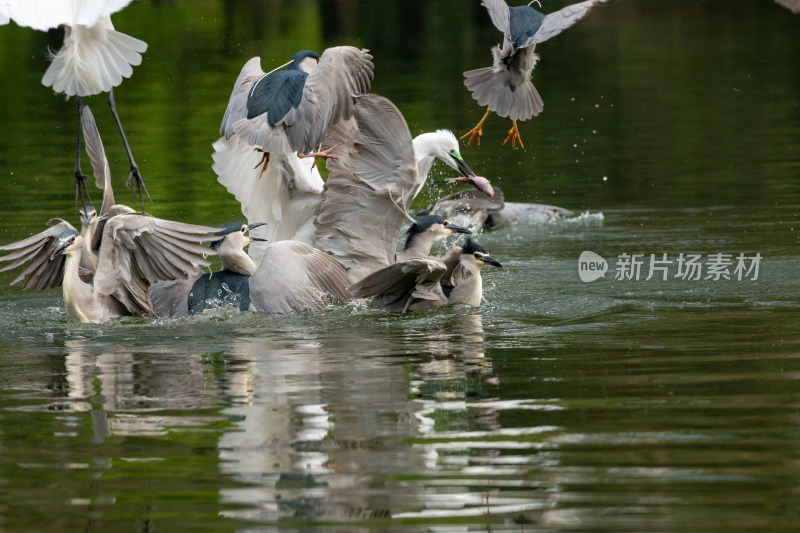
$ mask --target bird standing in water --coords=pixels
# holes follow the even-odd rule
[[[513,122],[504,144],[510,140],[514,148],[517,142],[524,148],[519,132],[517,122],[526,120],[539,114],[543,108],[543,101],[530,79],[539,56],[534,53],[535,45],[556,36],[582,18],[596,5],[611,0],[588,0],[565,7],[546,16],[528,5],[509,7],[504,0],[482,0],[495,27],[503,33],[503,43],[492,48],[494,60],[493,66],[481,68],[464,72],[466,86],[472,93],[472,97],[482,106],[488,107],[486,113],[476,126],[460,138],[469,137],[468,145],[476,138],[479,146],[483,123],[493,111],[502,117],[509,117]]]

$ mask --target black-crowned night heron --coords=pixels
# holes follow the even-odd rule
[[[483,300],[483,293],[481,271],[486,264],[501,267],[501,263],[490,257],[486,249],[470,239],[463,246],[453,248],[447,256],[441,259],[433,258],[415,258],[393,264],[374,272],[349,288],[355,298],[372,298],[370,306],[390,312],[408,312],[434,307],[461,304],[479,307]]]
[[[300,241],[336,254],[337,250],[362,249],[371,259],[364,263],[364,257],[346,262],[349,268],[360,262],[366,269],[379,267],[392,262],[404,219],[404,211],[425,183],[434,162],[438,159],[457,171],[475,186],[491,190],[488,180],[474,175],[459,152],[458,140],[447,129],[423,134],[412,140],[404,119],[391,102],[377,95],[366,95],[356,102],[358,116],[332,127],[323,147],[342,145],[337,152],[337,159],[327,160],[328,176],[327,185],[309,159],[297,159],[294,155],[273,154],[264,175],[256,168],[261,157],[235,136],[230,139],[221,138],[214,143],[214,169],[220,182],[237,198],[248,221],[266,221],[267,225],[253,232],[273,244],[285,240]],[[266,246],[255,242],[248,250],[258,264]]]
[[[409,259],[429,256],[432,246],[437,242],[455,233],[470,234],[470,229],[451,223],[446,217],[438,215],[426,215],[411,224],[406,232],[406,240],[403,249],[396,254],[395,262],[401,262]]]
[[[487,107],[487,111],[477,125],[460,138],[469,137],[468,145],[476,138],[479,145],[484,122],[493,111],[502,117],[507,117],[512,120],[512,125],[504,144],[511,140],[513,148],[519,141],[520,147],[524,148],[519,132],[517,122],[526,120],[539,114],[543,108],[542,99],[531,81],[531,75],[538,59],[534,51],[535,45],[554,37],[586,15],[594,6],[611,0],[588,0],[565,7],[558,11],[545,15],[537,11],[528,5],[509,7],[504,0],[483,0],[482,4],[486,7],[493,23],[503,34],[503,43],[492,48],[494,60],[493,66],[481,68],[464,72],[465,84],[478,104]]]
[[[210,264],[204,256],[216,253],[200,244],[204,241],[212,241],[220,238],[214,234],[216,229],[160,219],[141,213],[127,213],[110,218],[104,225],[96,267],[87,262],[88,244],[76,230],[63,221],[50,221],[51,228],[33,237],[0,248],[13,251],[0,259],[13,261],[6,269],[30,263],[12,284],[27,276],[26,288],[44,289],[62,286],[64,299],[69,315],[78,321],[100,323],[122,315],[152,316],[153,310],[148,294],[149,286],[158,281],[182,279]],[[92,268],[94,272],[88,283],[86,273],[80,271]]]
[[[314,52],[306,50],[298,52],[293,56],[285,70],[276,70],[266,73],[261,69],[259,56],[252,58],[243,67],[236,81],[219,130],[228,139],[235,135],[262,152],[262,171],[266,170],[272,154],[287,154],[296,152],[317,157],[328,157],[327,153],[313,152],[322,142],[329,128],[338,121],[350,118],[353,113],[355,99],[369,92],[373,76],[372,56],[366,51],[348,45],[326,49],[321,56]]]
[[[145,195],[151,201],[132,153],[117,112],[112,89],[121,84],[123,79],[132,76],[132,66],[141,64],[141,55],[148,48],[145,42],[115,30],[109,16],[128,5],[133,0],[105,0],[89,2],[78,0],[3,0],[0,4],[0,24],[12,20],[19,25],[43,31],[61,26],[65,27],[64,42],[61,48],[53,55],[52,60],[42,79],[42,83],[67,96],[76,96],[80,121],[81,97],[107,92],[109,96],[109,105],[123,140],[130,162],[130,172],[127,184],[133,188],[134,204],[138,193],[143,211]],[[75,173],[76,203],[85,206],[91,203],[84,181],[86,177],[80,168],[80,127],[79,123]]]
[[[530,203],[506,202],[502,189],[494,187],[495,195],[491,198],[473,189],[462,190],[437,199],[425,209],[417,213],[417,216],[436,214],[450,218],[455,218],[460,221],[467,220],[466,224],[471,228],[483,230],[493,230],[515,221],[526,212],[533,211],[547,215],[548,219],[574,216],[574,212],[560,207],[546,204]]]

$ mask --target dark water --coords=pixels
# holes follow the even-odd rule
[[[533,77],[546,104],[542,115],[521,125],[525,151],[502,147],[509,121],[491,117],[481,147],[461,147],[468,164],[504,189],[508,200],[557,204],[584,214],[556,222],[533,212],[513,225],[478,238],[506,268],[484,272],[486,304],[479,309],[453,308],[400,317],[376,313],[359,303],[311,316],[279,317],[223,312],[185,320],[156,323],[129,318],[97,326],[69,322],[59,292],[32,294],[7,285],[15,275],[3,272],[0,283],[0,530],[17,531],[791,531],[799,529],[800,301],[800,17],[769,1],[617,1],[536,50],[542,57]],[[113,18],[117,27],[150,43],[144,62],[116,92],[120,112],[155,203],[147,210],[162,217],[216,225],[242,218],[237,204],[215,180],[209,155],[233,81],[245,60],[260,54],[264,65],[278,65],[299,49],[352,44],[372,49],[376,66],[375,91],[396,101],[414,134],[440,127],[465,132],[483,115],[461,83],[461,71],[488,64],[497,35],[478,1],[326,2],[137,2]],[[73,162],[74,106],[40,85],[48,48],[59,38],[11,26],[0,27],[0,121],[4,132],[0,150],[0,243],[13,242],[40,230],[52,215],[75,220],[70,173]],[[89,99],[108,150],[120,201],[127,167],[102,96]],[[583,251],[594,251],[609,264],[604,280],[581,282],[577,261]],[[701,279],[685,276],[681,256],[700,255]],[[438,169],[419,205],[448,190]],[[641,271],[625,270],[625,259],[637,253]],[[715,260],[730,279],[714,279]],[[544,12],[566,3],[546,2]]]

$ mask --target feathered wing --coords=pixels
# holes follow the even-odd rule
[[[351,296],[347,289],[350,283],[344,266],[331,256],[304,243],[296,241],[281,241],[268,246],[256,271],[250,279],[250,298],[252,309],[259,312],[287,314],[321,310],[332,304],[341,304],[350,300]]]
[[[5,0],[6,8],[11,19],[19,25],[43,31],[63,25],[81,25],[89,27],[94,26],[100,18],[109,16],[130,4],[134,0]],[[0,5],[0,14],[4,6]]]
[[[92,113],[88,106],[83,106],[81,110],[81,122],[86,152],[89,156],[95,179],[96,187],[103,190],[103,201],[98,216],[102,216],[107,215],[110,209],[115,203],[115,199],[110,180],[110,167],[98,129]]]
[[[402,312],[436,306],[445,305],[447,300],[442,291],[440,283],[447,270],[445,264],[438,260],[426,258],[418,258],[392,264],[372,273],[350,287],[350,292],[357,298],[363,298],[372,297],[371,307],[391,312]]]
[[[774,0],[779,4],[789,9],[794,13],[800,13],[800,0]]]
[[[42,79],[43,86],[51,86],[57,92],[71,96],[76,95],[87,96],[109,91],[121,83],[123,79],[132,76],[132,67],[141,64],[141,55],[148,48],[145,42],[115,30],[108,16],[99,18],[94,26],[68,26],[65,33],[64,44],[53,58]]]
[[[531,44],[541,43],[559,34],[564,30],[570,27],[585,16],[591,9],[600,4],[608,2],[612,0],[588,0],[567,6],[558,11],[546,15],[538,31],[527,41],[521,46],[528,46]]]
[[[42,290],[59,287],[62,283],[64,272],[65,255],[59,255],[51,260],[52,253],[56,250],[61,239],[71,235],[77,235],[78,231],[69,223],[61,219],[51,219],[48,223],[49,229],[23,240],[0,247],[0,251],[12,251],[12,253],[0,257],[0,261],[11,261],[11,263],[2,268],[0,272],[11,270],[29,262],[28,266],[9,284],[13,285],[28,277],[23,289]]]
[[[290,111],[285,120],[290,141],[295,150],[305,153],[315,149],[323,140],[329,128],[341,120],[346,120],[353,116],[356,99],[369,93],[374,75],[374,66],[367,50],[348,46],[342,46],[327,49],[323,52],[318,65],[309,75],[304,88],[302,101],[295,114]]]
[[[509,38],[510,36],[510,21],[509,8],[505,1],[506,0],[483,0],[482,4],[487,10],[492,22],[496,28]]]
[[[255,83],[265,75],[260,63],[260,57],[257,56],[252,58],[243,66],[235,83],[221,125],[220,132],[227,139],[234,135],[234,123],[242,119],[246,119],[248,114],[247,107],[247,102],[250,90]]]
[[[229,104],[230,115],[223,119],[223,129],[229,137],[227,127],[235,116],[241,117],[232,123],[233,132],[251,144],[271,153],[310,152],[319,146],[331,126],[352,116],[355,99],[368,93],[372,83],[374,66],[371,61],[372,57],[367,51],[348,46],[325,49],[317,66],[306,79],[300,104],[291,110],[276,124],[270,124],[272,119],[266,113],[247,119],[246,104],[247,93],[245,93],[245,113],[242,117],[237,114],[241,109],[241,97],[236,95],[237,88],[246,86],[249,90],[259,78],[242,77],[245,73],[243,68]]]
[[[338,159],[326,161],[329,174],[314,221],[316,246],[333,254],[350,270],[351,279],[357,280],[365,274],[394,262],[394,256],[406,210],[410,205],[420,180],[410,133],[403,116],[390,100],[376,95],[362,97],[357,103],[355,119],[333,127],[324,146],[344,143],[334,152]]]
[[[312,170],[313,158],[299,158],[294,154],[271,154],[266,171],[262,175],[260,163],[263,155],[238,137],[227,139],[222,137],[213,144],[213,169],[218,176],[218,180],[240,203],[242,212],[249,223],[263,222],[267,224],[252,230],[252,236],[267,239],[267,243],[255,242],[250,244],[249,253],[257,265],[264,250],[270,243],[285,240],[299,240],[310,243],[313,235],[313,217],[320,200],[324,183],[316,166]]]
[[[153,314],[153,308],[149,298],[149,286],[159,281],[183,279],[197,274],[201,266],[209,266],[206,255],[215,255],[214,251],[202,245],[202,241],[214,241],[223,238],[215,234],[219,229],[164,220],[138,213],[129,213],[113,217],[105,224],[94,283],[95,292],[104,296],[113,296],[134,316],[145,316]]]

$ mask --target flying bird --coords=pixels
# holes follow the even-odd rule
[[[272,154],[287,154],[297,152],[301,156],[328,157],[328,153],[316,152],[330,127],[353,116],[355,99],[369,92],[374,74],[372,57],[368,52],[348,45],[326,49],[321,56],[310,50],[298,51],[290,60],[286,69],[266,73],[262,70],[259,57],[252,58],[243,67],[236,81],[219,130],[228,139],[235,135],[262,153],[262,172],[266,170]]]
[[[530,79],[539,56],[534,53],[535,46],[557,35],[581,19],[595,6],[611,0],[588,0],[567,6],[546,16],[528,5],[509,7],[504,0],[483,0],[482,3],[486,8],[495,27],[503,33],[503,43],[491,48],[494,60],[492,66],[464,72],[465,84],[478,104],[487,107],[487,111],[475,127],[460,138],[469,137],[468,145],[476,138],[479,146],[484,122],[492,112],[512,120],[512,125],[504,144],[511,140],[512,148],[518,143],[524,149],[517,122],[526,120],[539,114],[543,108],[543,101]]]
[[[110,16],[130,4],[132,0],[2,0],[0,4],[0,24],[7,23],[9,19],[19,25],[42,31],[64,26],[64,41],[62,47],[52,55],[52,60],[42,79],[43,84],[68,97],[76,96],[79,116],[75,176],[76,203],[85,206],[91,203],[85,183],[87,176],[82,172],[80,164],[81,141],[80,111],[82,107],[82,97],[108,92],[109,106],[119,130],[130,161],[130,172],[127,183],[128,187],[133,187],[134,204],[138,193],[144,212],[144,196],[151,200],[133,156],[116,109],[113,88],[121,84],[122,80],[132,75],[132,67],[140,64],[147,46],[145,42],[115,30]]]

